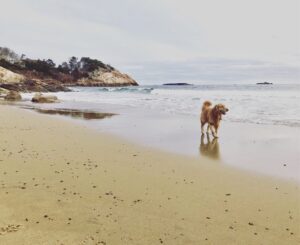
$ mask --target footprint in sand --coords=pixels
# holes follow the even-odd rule
[[[17,232],[21,227],[21,225],[9,224],[9,225],[2,227],[0,227],[0,235],[4,235],[8,233]]]

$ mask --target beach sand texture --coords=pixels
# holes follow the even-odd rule
[[[299,184],[268,177],[251,174],[205,160],[169,154],[130,144],[108,135],[102,134],[70,122],[8,106],[0,105],[0,244],[161,244],[300,244],[300,197]]]

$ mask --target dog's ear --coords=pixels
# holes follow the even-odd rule
[[[212,110],[212,115],[213,113],[214,117],[217,117],[219,113],[219,109],[218,105],[215,105]]]

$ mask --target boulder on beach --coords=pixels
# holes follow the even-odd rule
[[[9,91],[5,97],[4,98],[5,100],[12,101],[18,101],[22,99],[22,98],[19,92],[15,91]]]
[[[35,103],[53,103],[58,102],[58,98],[56,96],[48,95],[44,95],[40,93],[36,93],[32,99],[31,101]]]

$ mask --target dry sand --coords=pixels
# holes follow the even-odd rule
[[[0,244],[161,244],[300,244],[300,197],[299,184],[246,173],[207,161],[164,153],[133,145],[110,136],[101,134],[70,122],[8,106],[1,105],[0,111]]]

